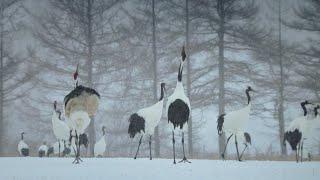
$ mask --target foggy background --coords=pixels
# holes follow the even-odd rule
[[[17,144],[20,139],[20,132],[26,132],[25,139],[31,149],[31,154],[36,155],[38,147],[44,142],[51,144],[56,142],[52,129],[51,119],[54,99],[58,101],[61,110],[64,96],[73,89],[72,73],[80,62],[80,84],[95,88],[102,97],[97,115],[88,129],[90,139],[101,138],[103,125],[107,126],[107,156],[132,156],[138,143],[138,138],[130,139],[127,133],[129,115],[139,109],[153,104],[159,98],[161,81],[167,84],[168,96],[172,93],[175,87],[180,56],[181,46],[186,45],[187,60],[183,74],[184,88],[190,99],[192,111],[187,140],[187,151],[190,157],[199,158],[217,158],[219,151],[219,140],[216,128],[216,121],[219,114],[242,108],[246,103],[245,89],[249,85],[257,91],[252,97],[252,111],[247,130],[251,135],[253,145],[248,149],[247,156],[254,157],[258,156],[275,157],[292,153],[289,148],[282,145],[283,134],[290,121],[303,114],[299,103],[305,100],[320,102],[320,84],[319,80],[320,56],[320,2],[311,0],[300,1],[286,0],[161,0],[129,0],[1,0],[0,29],[1,70],[0,87],[0,156],[18,156]],[[153,146],[155,157],[171,157],[171,137],[165,112],[154,136]],[[311,147],[315,156],[320,154],[320,140],[315,138]],[[141,147],[141,155],[147,155],[146,142]],[[231,141],[229,153],[235,152]],[[224,142],[222,137],[220,144]]]

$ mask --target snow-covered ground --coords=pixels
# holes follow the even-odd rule
[[[151,180],[168,180],[172,179],[181,180],[234,180],[259,180],[263,179],[268,180],[316,180],[320,179],[320,162],[306,162],[302,163],[273,161],[251,161],[239,162],[235,161],[203,160],[192,160],[191,164],[184,163],[173,165],[171,159],[155,159],[151,161],[147,159],[139,159],[135,160],[127,158],[102,158],[93,159],[83,158],[84,162],[76,165],[72,164],[73,158],[39,158],[30,157],[26,158],[0,158],[0,167],[1,171],[0,176],[0,180],[56,180],[60,179],[89,180],[103,179],[116,180],[138,180],[142,179]]]

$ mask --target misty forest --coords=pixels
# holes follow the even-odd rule
[[[126,158],[132,164],[150,159],[170,159],[165,164],[187,162],[197,163],[196,159],[216,160],[225,159],[244,161],[258,160],[305,161],[316,161],[320,159],[320,118],[317,111],[320,105],[320,0],[314,0],[163,0],[0,0],[0,157],[32,156],[73,157],[69,162],[85,164],[91,157]]]

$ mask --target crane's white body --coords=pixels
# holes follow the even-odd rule
[[[56,111],[55,110],[53,111],[52,120],[53,130],[54,134],[58,140],[63,140],[67,141],[69,139],[70,129],[67,124],[63,121],[61,121],[58,117],[58,115]]]
[[[43,151],[45,152],[45,156],[47,154],[48,150],[48,146],[44,144],[40,146],[38,150],[38,152]]]
[[[90,118],[87,112],[85,111],[75,111],[70,114],[69,123],[69,125],[72,127],[70,128],[76,130],[78,135],[84,133],[86,128],[89,126],[90,122]]]
[[[184,88],[182,82],[177,81],[176,87],[173,93],[168,98],[166,106],[166,114],[168,114],[168,111],[170,106],[175,100],[180,99],[187,104],[187,105],[189,109],[189,117],[191,114],[191,107],[189,98],[185,95]],[[172,130],[178,130],[181,128],[174,128],[173,124],[171,123],[170,122]],[[182,131],[186,131],[188,126],[185,124],[183,127]]]
[[[149,135],[153,135],[154,133],[155,128],[159,123],[161,119],[163,106],[163,99],[160,101],[159,101],[153,105],[139,110],[137,113],[140,116],[144,118],[145,122],[145,131],[144,133]],[[143,133],[142,131],[141,133]]]
[[[21,150],[24,149],[29,149],[29,146],[23,141],[25,140],[20,140],[18,144],[18,153],[19,151],[20,155],[23,155]]]
[[[314,141],[313,143],[313,138],[318,136],[315,134],[315,130],[318,128],[319,128],[320,117],[319,116],[315,117],[307,116],[301,116],[291,121],[287,129],[287,131],[293,131],[296,129],[302,134],[301,143],[303,143],[304,149],[303,153],[303,157],[306,158],[308,157],[308,153],[311,153]]]
[[[100,156],[103,157],[106,149],[106,143],[105,136],[102,136],[100,140],[97,142],[96,143],[94,147],[94,156],[96,157]]]
[[[228,133],[237,135],[241,136],[241,134],[243,135],[244,130],[246,127],[248,123],[249,118],[251,109],[251,101],[248,105],[241,109],[227,113],[224,117],[223,130]]]

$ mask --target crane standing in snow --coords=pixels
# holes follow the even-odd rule
[[[22,132],[21,135],[21,139],[18,144],[18,151],[21,157],[22,156],[29,156],[29,147],[24,141],[24,136],[25,132]]]
[[[292,150],[296,152],[296,160],[298,163],[299,159],[299,151],[301,148],[301,144],[303,137],[303,132],[302,132],[306,124],[308,116],[307,118],[307,116],[308,112],[306,106],[311,104],[313,104],[306,100],[300,104],[303,110],[303,116],[299,117],[295,119],[290,123],[288,128],[284,135],[284,139],[283,142],[285,145],[285,141],[288,141],[290,145]],[[302,147],[303,149],[303,145],[302,143]]]
[[[81,161],[80,156],[80,145],[79,136],[84,133],[85,129],[89,126],[91,118],[96,114],[98,108],[100,96],[98,92],[91,88],[80,85],[78,85],[78,73],[79,65],[77,65],[77,68],[73,76],[75,83],[75,88],[67,95],[66,95],[64,99],[65,115],[68,119],[70,128],[73,132],[71,139],[75,137],[76,151],[76,157],[73,163],[78,163]]]
[[[102,128],[102,135],[101,139],[97,142],[96,143],[94,147],[94,156],[97,157],[103,157],[106,149],[106,142],[105,138],[106,132],[106,128],[104,125]]]
[[[224,153],[225,155],[226,148],[231,137],[234,135],[236,149],[237,153],[237,157],[240,162],[241,160],[241,156],[239,154],[238,146],[237,135],[242,135],[244,136],[246,141],[245,146],[246,149],[249,138],[251,144],[251,138],[248,133],[243,133],[244,129],[247,125],[249,119],[251,108],[251,98],[250,94],[253,90],[249,85],[245,92],[247,97],[247,104],[244,108],[234,111],[230,112],[226,114],[221,114],[218,118],[217,122],[217,126],[218,134],[221,135],[224,131],[230,134],[230,135],[227,139],[226,145],[225,146],[224,151],[221,155],[223,159],[225,158]]]
[[[62,157],[65,157],[67,155],[72,154],[70,153],[74,151],[71,151],[71,149],[72,147],[66,144],[66,141],[62,141],[64,142],[60,144],[61,145],[60,149],[62,154]],[[49,147],[47,153],[47,157],[48,157],[52,154],[57,155],[55,154],[59,154],[59,142],[58,141],[54,143],[50,146],[52,147]]]
[[[43,157],[47,155],[48,149],[48,145],[47,147],[46,142],[45,142],[39,147],[38,152],[39,157]]]
[[[318,104],[313,107],[313,109],[314,117],[313,117],[306,122],[302,131],[302,135],[301,152],[301,163],[303,159],[303,157],[307,157],[310,162],[312,158],[312,153],[313,139],[318,136],[315,134],[316,130],[319,126],[320,119],[318,113],[319,108],[320,110],[320,105]],[[307,148],[306,149],[306,154],[303,153],[304,141],[306,141]],[[306,155],[308,156],[303,156]]]
[[[57,101],[54,101],[54,108],[52,118],[52,122],[54,135],[55,135],[59,143],[59,158],[60,156],[61,144],[62,140],[64,143],[69,140],[69,133],[70,129],[67,124],[63,121],[62,120],[61,115],[61,111],[59,110],[57,110]]]
[[[188,97],[185,95],[182,80],[183,65],[186,58],[186,55],[184,45],[182,48],[180,65],[178,71],[178,77],[176,87],[173,93],[168,99],[166,108],[167,110],[168,123],[171,123],[172,127],[172,137],[174,162],[172,163],[176,164],[175,157],[175,143],[174,132],[176,128],[181,130],[182,132],[182,139],[183,153],[184,157],[183,158],[180,162],[187,162],[191,163],[191,162],[187,160],[185,153],[184,142],[184,132],[187,127],[185,124],[188,122],[191,110],[190,102]]]
[[[154,135],[154,130],[155,128],[159,123],[161,119],[163,107],[164,95],[165,87],[165,83],[161,83],[161,93],[159,101],[153,105],[139,110],[139,111],[131,115],[129,119],[129,125],[128,132],[130,136],[130,138],[134,138],[137,133],[141,133],[141,136],[139,142],[138,148],[134,157],[134,159],[136,159],[138,154],[140,145],[141,145],[142,139],[144,135],[145,134],[149,135],[149,144],[150,156],[150,160],[152,160],[151,147],[151,142],[153,133]]]

